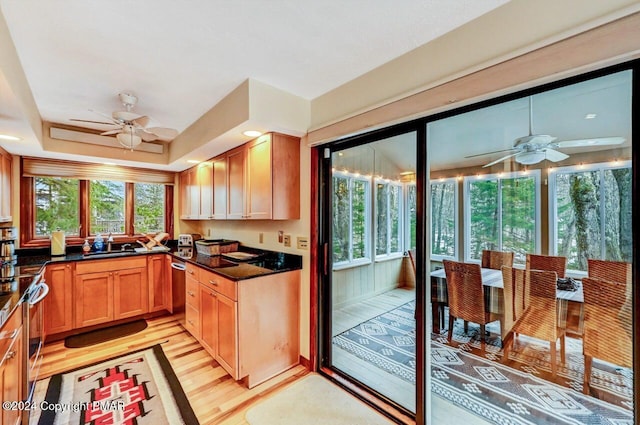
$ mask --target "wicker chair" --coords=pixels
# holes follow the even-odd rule
[[[554,377],[557,371],[556,350],[556,344],[559,337],[561,344],[561,357],[563,364],[565,360],[565,345],[564,330],[558,327],[556,299],[556,290],[557,274],[552,271],[530,270],[515,272],[518,277],[520,272],[524,274],[522,278],[524,282],[524,298],[523,302],[524,310],[512,328],[513,333],[520,334],[550,342],[550,360],[552,373]],[[508,360],[509,352],[513,346],[514,338],[506,340],[503,359]]]
[[[480,335],[483,346],[485,341],[485,325],[493,321],[499,320],[499,317],[493,317],[485,308],[481,269],[480,265],[464,263],[447,260],[443,260],[447,283],[447,290],[449,309],[449,317],[448,340],[451,341],[453,332],[454,319],[459,318],[465,320],[465,332],[466,330],[466,322],[472,322],[480,325]]]
[[[512,268],[513,267],[502,266],[503,288],[503,303],[504,307],[503,316],[501,319],[501,335],[504,343],[507,339],[513,337],[512,327],[523,314],[525,309],[524,289],[525,291],[525,278],[526,274],[525,270]]]
[[[501,251],[483,250],[482,253],[481,267],[499,270],[504,266],[511,267],[513,266],[514,256],[514,252]]]
[[[596,279],[606,280],[612,282],[623,283],[629,285],[631,285],[632,264],[626,262],[592,259],[588,259],[588,277]]]
[[[633,367],[632,324],[632,310],[627,300],[630,296],[627,284],[586,277],[582,281],[584,293],[584,323],[583,350],[585,366],[583,390],[585,394],[589,394],[592,359],[597,358],[620,366],[629,368]]]
[[[526,261],[526,270],[537,270],[552,271],[556,273],[558,278],[565,278],[567,258],[562,256],[551,256],[531,254],[527,254]]]

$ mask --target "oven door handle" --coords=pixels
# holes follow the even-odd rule
[[[185,271],[186,270],[186,266],[183,264],[177,263],[173,263],[172,261],[171,266],[173,268],[181,271]]]
[[[44,282],[42,282],[37,286],[40,286],[41,290],[40,294],[36,297],[32,299],[29,299],[29,304],[33,306],[37,304],[45,298],[48,294],[50,289],[48,285]]]

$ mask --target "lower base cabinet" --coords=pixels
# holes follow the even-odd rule
[[[187,264],[187,293],[186,328],[235,380],[246,379],[249,389],[297,364],[299,360],[299,294],[300,274],[299,270],[236,281],[229,280],[192,264]]]
[[[2,328],[6,330],[8,337],[0,340],[0,393],[2,397],[2,401],[15,402],[23,400],[24,383],[26,378],[23,371],[23,365],[25,353],[23,345],[22,308],[18,307]],[[6,425],[14,425],[20,423],[22,419],[21,410],[17,409],[7,409],[3,408],[0,413],[1,424]]]

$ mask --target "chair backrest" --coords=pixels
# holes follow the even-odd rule
[[[446,275],[449,312],[452,316],[476,323],[485,323],[485,313],[484,294],[482,282],[481,268],[479,264],[471,264],[447,260],[443,260]]]
[[[582,280],[584,295],[584,322],[583,351],[585,355],[595,357],[621,366],[632,367],[632,310],[628,301],[627,284],[587,277]]]
[[[592,259],[588,259],[588,277],[596,279],[599,279],[631,285],[632,273],[632,267],[631,263],[615,261]]]
[[[554,271],[534,270],[524,270],[524,309],[522,316],[518,318],[518,322],[514,326],[514,331],[537,338],[549,341],[555,341],[558,335],[557,328],[556,293],[557,275]]]
[[[567,258],[563,256],[551,256],[532,254],[527,254],[526,261],[526,270],[537,270],[552,271],[556,273],[558,278],[565,278]]]
[[[414,272],[414,276],[415,276],[416,270],[416,262],[415,264],[416,253],[415,249],[412,249],[408,251],[408,254],[410,261],[412,267]]]
[[[517,269],[507,266],[503,266],[501,270],[503,279],[503,298],[504,314],[501,326],[501,335],[503,340],[511,330],[513,326],[522,315],[524,310],[525,271],[521,269]]]
[[[483,250],[482,253],[481,267],[499,270],[504,266],[511,267],[513,266],[514,254],[513,252],[503,251]]]

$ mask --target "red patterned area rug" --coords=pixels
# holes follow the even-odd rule
[[[198,424],[198,421],[174,372],[160,345],[53,376],[49,379],[44,400],[33,400],[40,407],[38,424],[44,425],[61,424],[151,424],[155,425]]]

